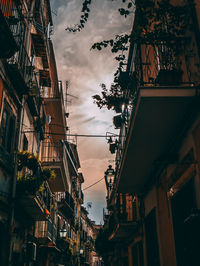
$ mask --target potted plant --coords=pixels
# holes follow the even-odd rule
[[[120,129],[123,123],[123,120],[122,115],[116,115],[118,116],[114,116],[113,119],[113,123],[116,129]]]

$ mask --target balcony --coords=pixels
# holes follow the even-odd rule
[[[48,142],[43,142],[41,159],[42,163],[42,166],[50,168],[55,171],[56,175],[56,178],[48,181],[52,192],[64,192],[68,190],[70,181],[70,178],[68,170],[66,148],[63,142],[52,143]]]
[[[40,92],[38,83],[37,78],[35,73],[33,71],[31,81],[29,84],[29,93],[27,98],[27,102],[30,112],[33,117],[35,117],[39,115],[40,99]],[[32,71],[31,68],[30,71]]]
[[[31,35],[35,52],[35,55],[42,58],[43,67],[44,69],[48,69],[49,67],[49,58],[48,43],[47,36],[43,33],[40,32],[36,33],[32,33]],[[49,76],[49,70],[48,72],[48,78]]]
[[[78,174],[77,170],[80,166],[79,164],[78,155],[76,150],[76,145],[68,142],[66,141],[64,142],[65,146],[67,155],[67,157],[69,164],[69,170],[73,177],[74,176],[78,176]],[[75,149],[71,149],[74,147]],[[75,155],[76,153],[77,157]]]
[[[41,192],[40,189],[41,184],[40,177],[35,177],[30,178],[21,178],[17,183],[17,199],[20,205],[26,212],[34,221],[41,221],[46,220],[48,216],[46,213],[50,211],[51,193],[47,184],[47,183],[43,184],[44,188]]]
[[[61,193],[63,192],[59,192],[56,194],[56,198],[58,203],[58,207],[59,211],[63,213],[66,218],[73,218],[74,216],[74,200],[69,192]]]
[[[45,110],[47,114],[54,118],[54,122],[49,124],[49,129],[51,137],[55,142],[65,139],[66,131],[66,120],[64,116],[65,111],[64,110],[64,104],[62,88],[62,83],[58,83],[55,77],[54,78],[54,82],[52,77],[52,83],[51,88],[49,87],[44,88],[42,95],[44,103]],[[45,78],[45,72],[43,71],[40,76]],[[41,79],[41,82],[47,82],[44,78],[43,81]],[[55,70],[54,70],[52,75],[55,75]],[[58,134],[54,134],[55,131]]]
[[[44,106],[39,103],[38,109],[39,113],[38,116],[35,121],[35,127],[36,131],[40,133],[40,140],[44,140],[45,136],[45,130],[46,118],[44,110]],[[40,100],[38,97],[38,102],[40,102]],[[30,104],[28,100],[27,99],[28,103],[29,104]]]
[[[117,199],[117,202],[115,210],[112,213],[107,220],[107,222],[109,227],[110,237],[109,235],[109,240],[118,240],[127,239],[131,234],[135,232],[138,224],[138,217],[139,219],[137,204],[137,199],[130,195],[126,194],[120,194]]]
[[[23,37],[26,29],[25,15],[27,11],[25,6],[21,2],[20,6],[16,4],[16,1],[8,1],[10,2],[4,1],[0,4],[6,19],[13,37],[17,46],[17,51],[8,57],[7,64],[5,64],[5,68],[11,82],[13,86],[16,90],[20,97],[23,94],[28,94],[31,84],[33,76],[33,68],[28,53],[26,41]],[[10,45],[5,42],[8,47]]]
[[[199,111],[199,89],[196,85],[196,81],[185,71],[186,65],[184,59],[181,79],[177,80],[168,78],[161,83],[161,76],[158,63],[159,61],[155,54],[153,55],[148,45],[142,48],[135,45],[132,54],[132,70],[137,78],[137,87],[134,82],[129,84],[129,89],[135,94],[132,106],[132,112],[128,121],[121,128],[121,137],[119,141],[119,145],[117,155],[117,185],[120,192],[142,192],[148,187],[156,176],[156,170],[158,166],[160,167],[168,162],[176,146],[181,141],[180,137],[183,133],[192,123]]]
[[[42,1],[40,1],[35,4],[35,7],[33,13],[34,18],[33,23],[35,29],[34,33],[30,34],[32,35],[32,41],[34,46],[34,50],[37,57],[41,57],[44,69],[49,69],[49,59],[50,55],[49,42],[49,35],[48,37],[49,31],[47,27],[48,24],[48,27],[52,26],[52,21],[50,5],[48,1],[47,0],[44,4],[46,5],[48,12],[45,14],[44,6]],[[49,76],[49,70],[48,72],[48,78]]]
[[[80,203],[83,204],[84,202],[84,195],[82,191],[80,191],[79,196]]]
[[[18,49],[18,47],[16,42],[14,38],[8,23],[8,18],[6,18],[6,6],[4,3],[0,3],[0,58],[9,58],[14,55],[14,54]]]
[[[44,245],[49,243],[50,242],[56,243],[57,233],[57,229],[55,224],[49,219],[50,220],[46,221],[36,222],[35,227],[35,237],[38,239],[39,243]]]

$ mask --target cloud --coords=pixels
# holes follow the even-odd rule
[[[99,84],[106,83],[109,87],[113,80],[113,75],[117,67],[117,62],[113,59],[116,55],[111,53],[108,49],[104,49],[100,52],[95,50],[90,50],[93,43],[112,38],[117,34],[131,30],[132,18],[126,19],[119,15],[118,8],[122,5],[121,0],[112,1],[108,0],[93,0],[90,8],[91,10],[88,22],[85,27],[81,32],[75,34],[66,32],[65,28],[70,25],[73,25],[79,22],[81,12],[82,0],[51,0],[52,10],[57,13],[57,16],[53,16],[54,22],[54,36],[52,36],[55,50],[59,79],[63,80],[69,80],[70,82],[68,93],[78,97],[79,98],[68,97],[68,111],[70,115],[67,123],[70,128],[70,133],[100,135],[105,135],[107,131],[118,132],[113,128],[112,119],[114,112],[103,109],[100,110],[93,102],[92,95],[100,93],[101,89]],[[85,178],[84,188],[85,187],[103,177],[105,171],[108,166],[108,161],[114,158],[109,151],[107,142],[105,138],[78,138],[78,148],[81,165],[81,169]],[[86,202],[89,201],[93,202],[93,206],[91,210],[91,218],[98,222],[102,220],[102,208],[105,207],[105,198],[106,194],[104,182],[100,182],[91,189],[85,190],[85,196]]]

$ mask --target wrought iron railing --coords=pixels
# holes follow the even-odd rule
[[[56,193],[56,199],[58,202],[62,202],[65,201],[73,211],[74,209],[74,204],[75,206],[74,201],[74,200],[70,193],[66,191],[67,192],[60,192]]]
[[[70,145],[67,141],[63,142],[65,143],[65,146],[68,152],[69,158],[70,156],[71,161],[74,166],[75,169],[77,169],[77,162],[73,153],[71,149]]]
[[[127,82],[126,95],[129,99],[129,104],[126,105],[126,110],[122,113],[123,123],[121,124],[119,137],[117,146],[116,161],[116,180],[117,180],[125,146],[126,142],[126,138],[130,128],[131,118],[133,118],[138,99],[138,95],[140,88],[145,87],[146,89],[154,87],[163,88],[169,87],[173,88],[182,87],[192,88],[197,84],[194,78],[195,74],[192,74],[192,62],[189,58],[191,57],[186,53],[182,53],[176,54],[176,48],[173,44],[167,46],[161,41],[154,44],[135,44],[131,56],[132,56],[129,68],[127,68],[129,81]],[[179,45],[179,50],[185,50],[185,40],[181,39]]]
[[[187,59],[188,55],[183,52],[185,48],[183,38],[179,43],[179,54],[177,54],[177,42],[171,44],[166,45],[164,42],[160,41],[153,44],[135,44],[134,47],[132,57],[132,62],[131,66],[130,73],[134,73],[135,77],[135,88],[131,88],[137,90],[137,87],[142,86],[193,86],[195,82],[192,78],[189,63]],[[130,88],[132,85],[130,82]]]
[[[121,193],[116,196],[116,202],[115,206],[112,206],[112,213],[110,214],[104,214],[104,220],[107,225],[108,223],[110,234],[115,231],[116,227],[120,224],[128,224],[126,223],[133,224],[137,224],[139,220],[138,202],[137,198],[133,195],[126,193]]]
[[[68,152],[68,156],[70,156],[71,160],[74,165],[75,168],[77,164],[77,163],[72,151],[68,142],[65,141],[64,143],[62,142],[53,142],[55,143],[48,142],[44,142],[42,146],[43,148],[42,156],[41,157],[41,161],[48,162],[58,162],[63,160],[64,148],[66,148]]]
[[[57,229],[55,224],[49,219],[48,221],[42,221],[36,222],[36,224],[35,237],[41,239],[48,239],[47,241],[51,240],[49,241],[55,242],[57,237]]]
[[[59,162],[63,161],[63,156],[64,150],[63,143],[59,142],[54,143],[48,142],[43,142],[42,146],[43,152],[42,150],[41,161],[44,162]]]
[[[26,46],[26,38],[27,26],[25,20],[25,16],[27,19],[29,15],[25,5],[24,5],[23,1],[1,0],[0,5],[1,10],[4,15],[9,26],[15,41],[18,47],[18,51],[14,53],[14,55],[7,60],[8,63],[15,66],[15,70],[18,70],[25,83],[30,91],[31,93],[34,89],[34,98],[37,94],[36,104],[38,103],[38,99],[40,91],[36,75],[34,72],[34,67],[30,59]],[[18,2],[18,4],[15,3]]]
[[[54,85],[53,83],[51,87],[43,87],[42,90],[42,97],[45,99],[59,99],[63,102],[64,101],[63,98],[63,92],[62,83],[60,80],[58,83],[56,80]]]

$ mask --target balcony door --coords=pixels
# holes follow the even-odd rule
[[[171,200],[171,205],[173,221],[173,225],[174,233],[176,254],[177,266],[187,266],[191,265],[192,266],[199,265],[200,257],[199,253],[200,241],[199,236],[200,238],[200,231],[199,227],[200,221],[200,214],[194,214],[193,211],[196,206],[195,201],[194,183],[192,178],[183,186],[181,190],[177,192]]]
[[[146,243],[147,261],[147,265],[150,266],[160,266],[159,250],[157,232],[156,213],[156,209],[154,208],[147,216],[145,220],[145,231]]]

